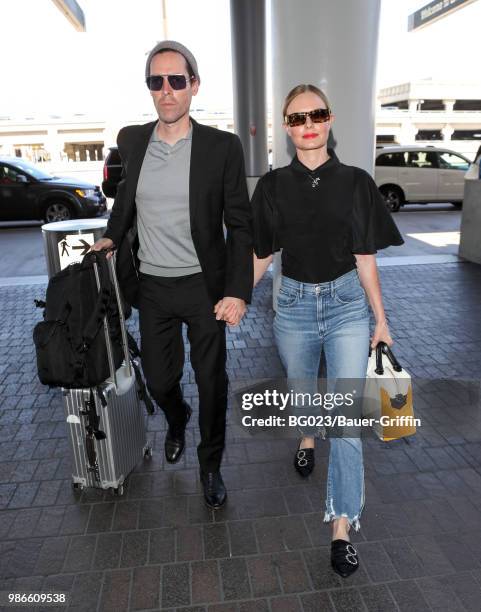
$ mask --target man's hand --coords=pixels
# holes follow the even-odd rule
[[[91,250],[96,251],[100,251],[105,250],[109,251],[106,257],[111,258],[113,253],[111,252],[114,248],[114,244],[112,240],[108,238],[101,238],[92,245]]]
[[[244,300],[232,297],[225,297],[217,303],[214,308],[214,312],[217,320],[225,320],[229,326],[238,326],[246,311],[246,304]]]

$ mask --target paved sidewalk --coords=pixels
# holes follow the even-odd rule
[[[100,490],[73,492],[70,482],[70,457],[60,393],[37,383],[31,329],[42,313],[33,307],[33,299],[43,296],[45,285],[2,286],[0,299],[3,318],[0,345],[0,589],[20,591],[62,590],[71,592],[70,610],[178,610],[200,612],[428,611],[481,610],[481,426],[478,390],[481,364],[481,267],[466,262],[381,268],[382,285],[398,358],[418,379],[415,412],[424,422],[415,437],[386,444],[369,436],[365,439],[366,505],[361,520],[361,530],[351,538],[357,543],[362,567],[345,581],[333,573],[329,566],[330,527],[322,523],[329,442],[318,443],[316,472],[305,482],[292,469],[295,440],[263,441],[229,434],[222,472],[230,495],[226,507],[215,513],[203,507],[195,447],[199,438],[192,419],[188,429],[188,449],[180,465],[163,465],[164,420],[159,414],[149,420],[149,434],[154,444],[154,455],[130,476],[122,499]],[[266,277],[256,291],[254,302],[240,328],[228,334],[229,366],[231,380],[283,375],[272,337],[271,282]],[[196,406],[192,371],[188,366],[184,380],[186,397]]]

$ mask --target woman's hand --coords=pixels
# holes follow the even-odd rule
[[[390,334],[388,326],[386,320],[376,323],[376,324],[371,342],[371,348],[375,349],[379,342],[385,342],[389,347],[393,345],[393,341]]]

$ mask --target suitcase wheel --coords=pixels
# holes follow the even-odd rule
[[[113,490],[114,495],[118,496],[122,496],[124,492],[124,489],[123,484],[121,484],[116,488],[111,489]]]
[[[151,458],[152,456],[153,450],[152,452],[152,447],[149,446],[144,449],[144,457],[147,458]]]
[[[83,483],[76,482],[72,482],[72,488],[75,490],[82,490],[84,487]]]

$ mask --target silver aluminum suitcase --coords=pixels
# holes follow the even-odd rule
[[[146,428],[146,415],[140,402],[135,375],[130,358],[120,295],[116,278],[114,257],[110,261],[110,271],[118,302],[124,354],[124,362],[116,372],[113,363],[109,331],[105,329],[111,377],[96,389],[63,389],[63,398],[72,449],[73,461],[72,483],[74,488],[94,487],[105,489],[111,488],[120,496],[123,492],[123,484],[128,475],[143,458],[152,456],[152,449],[147,441]],[[100,287],[97,270],[96,269],[97,282]],[[104,319],[104,327],[108,323]]]

